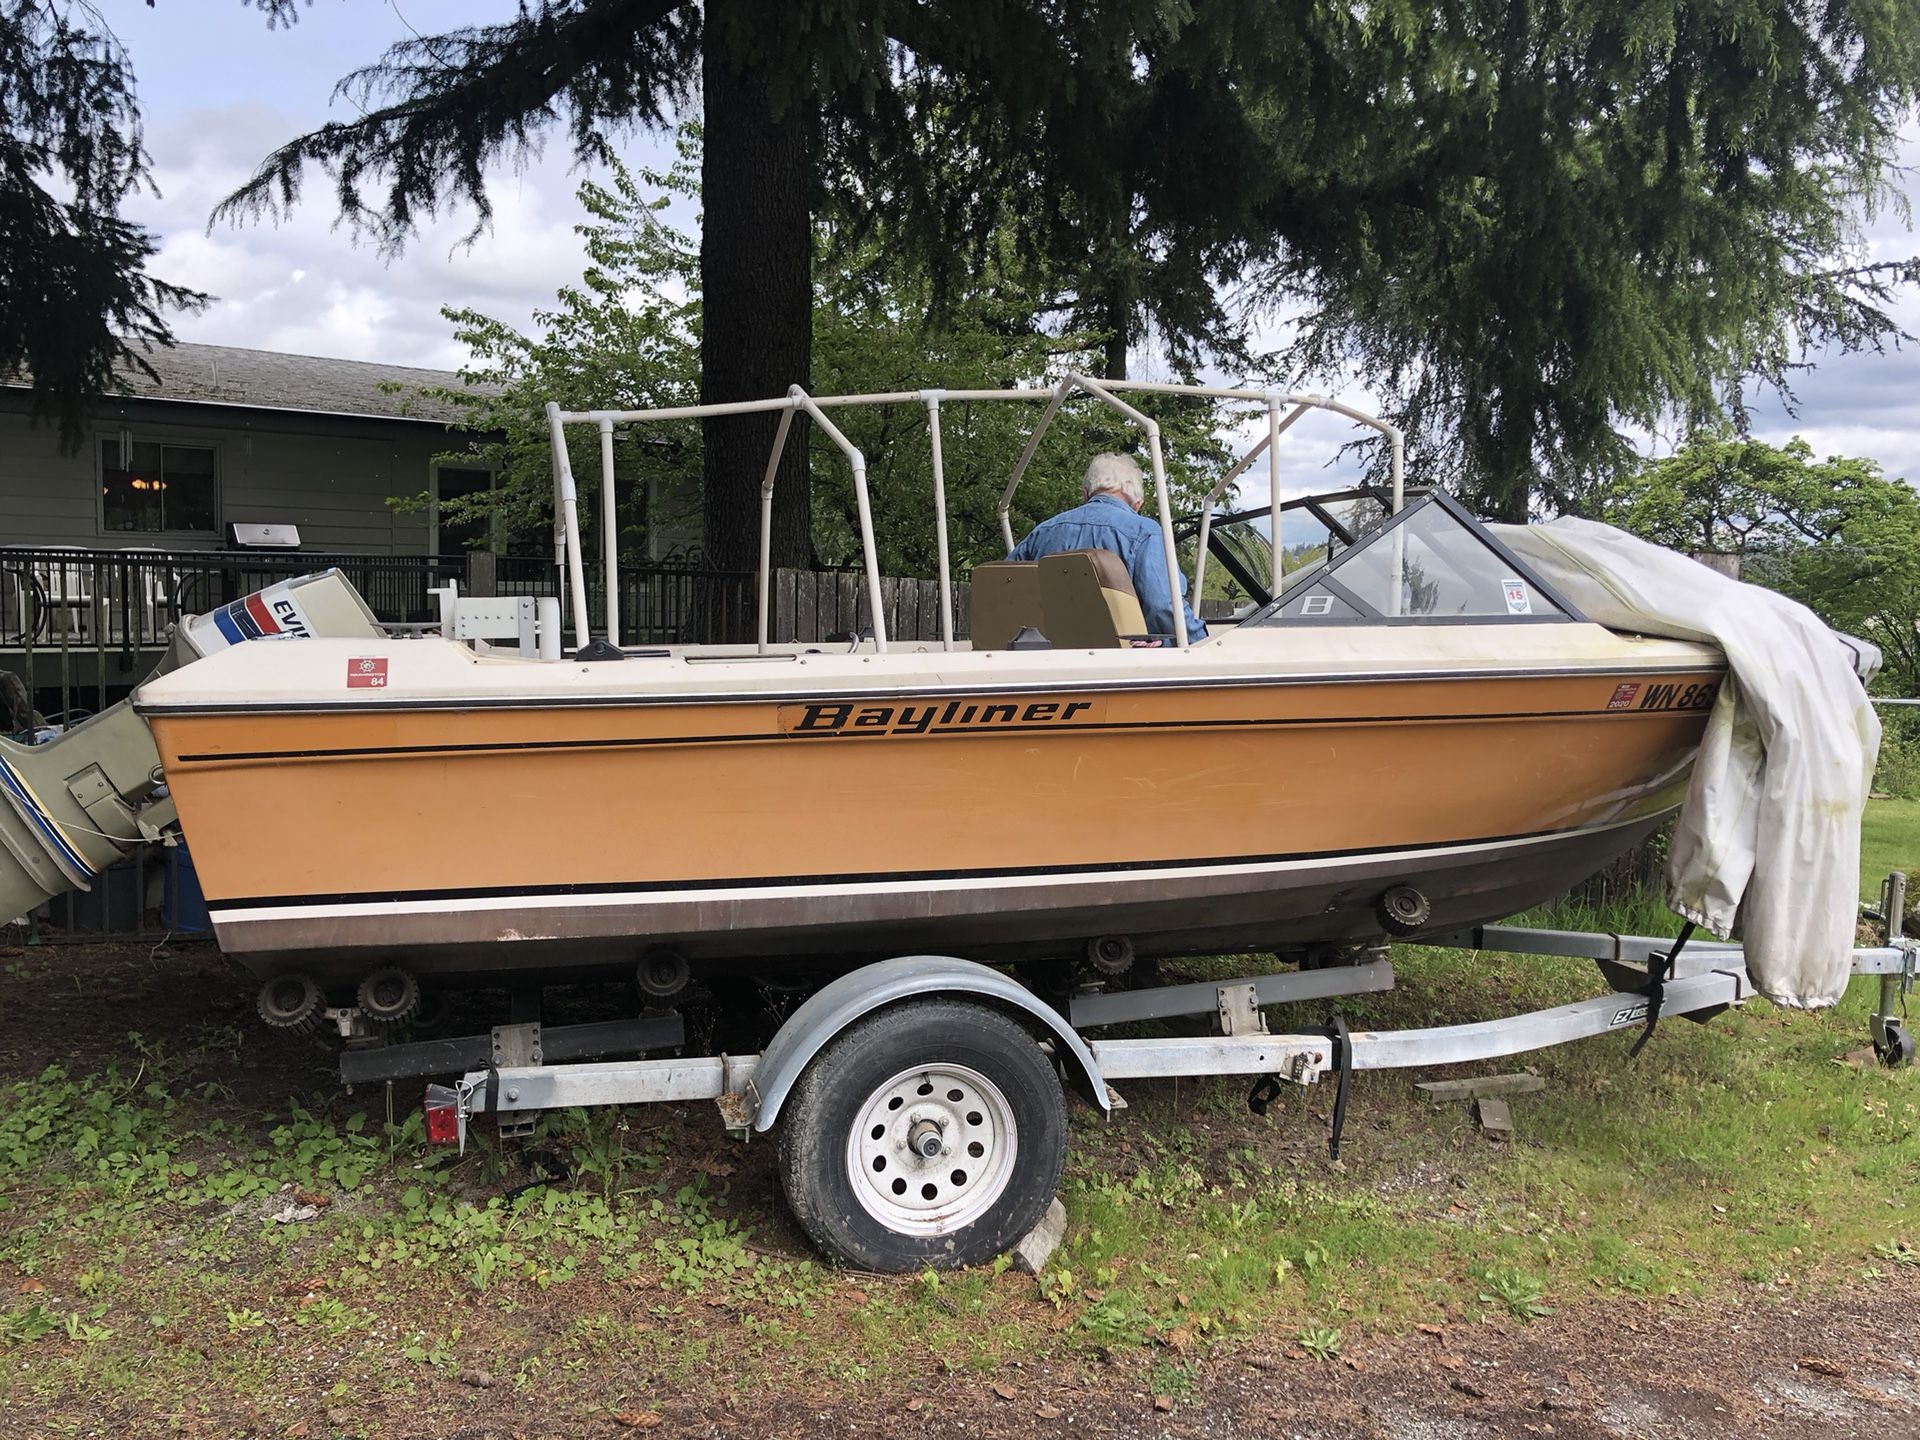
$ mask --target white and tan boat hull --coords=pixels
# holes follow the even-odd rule
[[[1564,891],[1640,838],[1680,801],[1722,664],[1702,647],[1622,639],[1590,626],[1554,626],[1559,662],[1505,629],[1497,661],[1474,652],[1493,638],[1433,631],[1418,665],[1380,663],[1357,631],[1326,655],[1279,654],[1273,635],[1231,636],[1186,656],[1096,653],[1043,669],[1009,655],[812,656],[700,666],[690,694],[684,657],[557,668],[456,660],[445,642],[385,642],[391,687],[371,704],[312,679],[352,660],[347,641],[286,646],[270,692],[242,698],[204,662],[144,701],[223,947],[265,974],[286,968],[348,979],[389,957],[450,980],[483,981],[537,969],[559,977],[628,966],[648,947],[673,947],[700,964],[766,970],[787,961],[835,965],[922,948],[992,960],[1075,953],[1090,936],[1128,935],[1143,954],[1278,948],[1377,936],[1376,901],[1389,885],[1412,884],[1433,899],[1433,930],[1497,919]]]

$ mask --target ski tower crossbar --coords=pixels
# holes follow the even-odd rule
[[[1177,395],[1265,406],[1268,432],[1207,492],[1192,587],[1197,601],[1204,576],[1212,507],[1263,453],[1269,458],[1269,538],[1276,579],[1281,565],[1278,440],[1308,409],[1326,410],[1378,431],[1390,444],[1391,513],[1399,513],[1404,497],[1404,439],[1400,429],[1355,407],[1312,393],[1144,381],[1102,380],[1072,373],[1050,388],[940,389],[815,397],[796,384],[783,398],[634,410],[565,411],[555,402],[546,403],[554,478],[554,555],[562,592],[572,607],[576,650],[586,651],[591,640],[578,491],[565,434],[568,426],[593,426],[599,440],[606,644],[619,651],[617,490],[613,448],[617,428],[639,424],[775,413],[780,417],[761,485],[756,637],[758,654],[769,646],[772,513],[778,472],[796,413],[806,413],[847,460],[853,481],[875,650],[889,649],[865,456],[825,414],[831,408],[912,404],[923,406],[928,417],[943,649],[954,648],[952,572],[944,471],[942,402],[1045,404],[1002,493],[996,514],[1009,551],[1014,547],[1010,510],[1018,487],[1059,410],[1077,392],[1101,403],[1141,431],[1147,447],[1168,576],[1181,574],[1159,424],[1121,395]],[[1175,644],[1190,647],[1183,609],[1174,606]],[[1394,537],[1396,565],[1402,540]]]
[[[1203,1076],[1258,1076],[1250,1102],[1259,1111],[1280,1087],[1346,1079],[1353,1072],[1421,1068],[1511,1057],[1569,1042],[1639,1028],[1644,1041],[1662,1015],[1705,1022],[1753,994],[1740,946],[1721,942],[1684,943],[1671,937],[1483,926],[1433,938],[1425,943],[1482,951],[1594,960],[1613,989],[1608,993],[1511,1017],[1405,1030],[1350,1030],[1337,1017],[1325,1030],[1269,1034],[1261,1007],[1391,990],[1394,976],[1383,952],[1360,964],[1075,996],[1057,1011],[990,968],[946,957],[919,956],[876,962],[832,982],[833,1003],[802,1005],[761,1054],[628,1060],[601,1063],[496,1065],[469,1071],[456,1085],[428,1087],[429,1127],[441,1141],[464,1143],[471,1119],[493,1113],[508,1133],[522,1133],[534,1112],[572,1107],[715,1100],[727,1129],[743,1137],[773,1127],[789,1086],[813,1058],[851,1021],[902,1001],[932,995],[989,997],[1003,1006],[1017,994],[1032,1028],[1063,1071],[1106,1113],[1125,1106],[1110,1081]],[[1920,939],[1904,937],[1896,920],[1885,945],[1852,950],[1851,973],[1879,978],[1882,998],[1872,1021],[1875,1050],[1887,1064],[1908,1063],[1913,1049],[1890,997],[1910,989],[1920,968]],[[1213,1034],[1084,1040],[1080,1032],[1181,1016],[1208,1016]]]

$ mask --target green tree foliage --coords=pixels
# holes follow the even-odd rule
[[[667,173],[644,169],[636,176],[616,161],[607,184],[583,183],[577,195],[590,218],[575,228],[585,242],[588,264],[579,284],[561,288],[552,307],[535,312],[533,335],[469,307],[443,311],[468,352],[460,388],[428,392],[465,408],[469,428],[489,436],[458,457],[495,468],[501,480],[492,492],[442,504],[443,517],[456,522],[487,518],[521,550],[550,549],[553,513],[552,453],[544,405],[552,400],[574,410],[659,408],[694,404],[698,401],[700,312],[697,261],[690,239],[665,216],[675,194],[690,193],[698,158],[683,150],[679,165]],[[692,518],[673,509],[692,499],[696,516],[702,451],[698,425],[655,425],[643,436],[624,429],[615,434],[615,463],[625,554],[640,559],[646,526],[683,526]],[[598,554],[600,461],[597,435],[575,427],[569,435],[570,461],[579,491],[585,542]],[[422,493],[406,502],[421,507],[429,500]]]
[[[1241,147],[1254,138],[1241,112],[1234,45],[1266,7],[1236,4],[1237,24],[1199,23],[1189,8],[1159,0],[933,0],[816,0],[778,5],[713,0],[531,0],[510,20],[407,41],[339,86],[362,114],[287,142],[221,210],[228,217],[281,213],[297,201],[310,162],[328,174],[341,215],[388,247],[404,244],[419,218],[465,203],[486,223],[488,165],[525,154],[547,128],[561,127],[580,162],[610,162],[613,136],[636,127],[661,128],[701,103],[709,142],[703,161],[701,399],[758,399],[810,380],[814,222],[829,203],[843,216],[894,217],[888,235],[918,238],[936,303],[966,291],[988,249],[1010,240],[1021,265],[1054,277],[1051,299],[1076,323],[1135,330],[1149,295],[1162,333],[1200,344],[1226,334],[1209,284],[1245,242],[1227,216],[1247,214]],[[759,467],[774,421],[706,425],[702,482],[707,556],[723,569],[744,566],[756,555]],[[773,553],[782,564],[806,564],[812,531],[804,445],[780,476]],[[281,21],[298,13],[292,0],[255,0]],[[880,226],[851,234],[852,256]]]
[[[1585,504],[1593,514],[1651,541],[1685,552],[1709,551],[1741,555],[1742,576],[1806,603],[1837,630],[1867,638],[1880,647],[1886,660],[1882,688],[1901,695],[1920,694],[1920,494],[1903,480],[1885,477],[1873,460],[1838,456],[1819,461],[1803,438],[1776,447],[1723,429],[1702,433],[1673,455],[1644,463],[1636,472],[1599,488]]]
[[[1817,462],[1810,444],[1798,436],[1779,448],[1723,427],[1699,433],[1672,455],[1643,463],[1633,474],[1601,487],[1588,503],[1602,518],[1653,542],[1684,553],[1753,554],[1777,553],[1798,545],[1832,543],[1866,491],[1879,487],[1899,487],[1902,482],[1885,480],[1872,460],[1839,457]]]
[[[925,273],[932,309],[972,293],[989,270],[1014,278],[1069,330],[1103,337],[1099,368],[1113,374],[1148,325],[1179,364],[1206,354],[1237,367],[1238,331],[1217,287],[1244,277],[1256,311],[1299,318],[1273,374],[1360,375],[1387,396],[1413,436],[1415,468],[1511,520],[1628,461],[1618,427],[1736,413],[1752,383],[1784,387],[1807,346],[1880,346],[1899,335],[1887,302],[1920,264],[1866,261],[1857,226],[1888,192],[1893,147],[1920,83],[1920,7],[1907,0],[1463,0],[1463,4],[1275,5],[1268,0],[970,0],[708,0],[532,0],[513,20],[407,42],[342,85],[365,113],[282,146],[229,205],[237,214],[293,204],[308,161],[327,170],[342,214],[394,245],[419,216],[464,201],[486,218],[485,168],[562,126],[578,159],[605,161],[612,135],[705,106],[702,398],[745,399],[809,381],[814,220],[831,214],[842,266],[879,246]],[[707,428],[703,463],[708,551],[720,564],[744,563],[767,421],[761,434]],[[796,458],[776,503],[776,556],[801,561],[811,533],[806,473]],[[293,0],[255,0],[285,15]]]
[[[431,393],[467,407],[469,428],[494,435],[458,457],[498,467],[502,481],[491,494],[444,503],[444,515],[455,522],[490,515],[511,535],[533,538],[551,531],[552,469],[544,403],[555,399],[570,409],[638,409],[688,405],[697,395],[701,306],[693,242],[665,218],[674,197],[691,197],[699,156],[690,136],[673,171],[631,173],[615,162],[610,183],[581,186],[588,270],[535,317],[535,336],[468,308],[446,312],[470,354],[459,388]],[[816,266],[815,373],[821,395],[1044,386],[1097,357],[1101,337],[1039,329],[1030,294],[991,275],[929,322],[926,278],[869,250],[850,264]],[[835,411],[836,422],[867,457],[881,568],[886,574],[932,576],[937,569],[929,425],[923,404]],[[942,408],[944,470],[955,572],[1005,552],[995,511],[1007,476],[1042,410],[1041,404],[953,402]],[[616,430],[615,460],[626,555],[642,557],[647,525],[685,525],[701,472],[701,428],[685,421]],[[1017,533],[1078,499],[1078,479],[1090,455],[1104,449],[1138,450],[1139,432],[1094,402],[1075,401],[1065,407],[1037,454],[1011,512]],[[1213,404],[1156,396],[1144,405],[1161,422],[1173,493],[1182,509],[1191,506],[1228,464]],[[854,565],[860,560],[858,520],[849,467],[836,447],[814,432],[804,451],[812,482],[814,547],[825,564]],[[571,457],[590,546],[600,515],[598,438],[581,429],[571,439]]]
[[[1751,382],[1783,387],[1807,346],[1878,347],[1899,336],[1887,304],[1895,286],[1920,278],[1920,262],[1864,263],[1858,221],[1886,201],[1894,147],[1920,81],[1920,6],[1898,4],[1745,0],[1710,5],[1671,0],[1472,0],[1465,4],[1369,7],[1341,48],[1374,106],[1363,142],[1345,152],[1343,173],[1274,197],[1313,215],[1274,214],[1283,245],[1256,283],[1269,309],[1306,305],[1308,316],[1281,360],[1283,368],[1360,373],[1404,418],[1417,471],[1473,497],[1503,519],[1524,519],[1530,497],[1552,504],[1632,458],[1617,424],[1651,429],[1673,414],[1696,423],[1739,406]]]
[[[35,417],[56,419],[67,445],[78,445],[88,402],[127,372],[153,373],[144,356],[146,347],[171,343],[164,315],[170,309],[198,307],[207,297],[149,276],[144,267],[157,249],[151,234],[120,216],[122,201],[150,183],[132,71],[127,54],[94,6],[84,0],[0,0],[0,377],[25,373],[32,379]]]
[[[1356,115],[1366,100],[1340,94],[1323,49],[1301,32],[1321,26],[1319,13],[1246,2],[1192,6],[1128,0],[1053,0],[1049,3],[887,7],[889,33],[897,40],[895,77],[884,104],[826,127],[822,171],[855,243],[877,236],[928,275],[930,300],[940,307],[987,264],[1009,274],[1025,268],[1036,303],[1075,330],[1103,340],[1093,371],[1113,379],[1126,376],[1129,347],[1150,337],[1183,369],[1209,361],[1238,374],[1247,363],[1243,325],[1221,297],[1221,286],[1272,238],[1258,205],[1304,132],[1256,126],[1247,95],[1288,96],[1288,115],[1312,130],[1314,106]]]
[[[1029,264],[1010,277],[991,263],[974,283],[936,303],[927,274],[870,244],[830,262],[831,242],[826,241],[816,270],[815,375],[820,394],[849,394],[1048,387],[1070,372],[1090,373],[1101,361],[1106,338],[1097,332],[1049,330],[1036,323],[1036,295],[1057,293]],[[867,457],[882,571],[931,577],[937,571],[930,428],[923,405],[836,411],[836,422]],[[1006,552],[996,512],[1006,481],[1044,407],[1042,403],[948,401],[942,407],[942,455],[955,574]],[[1009,510],[1016,538],[1042,519],[1080,502],[1079,480],[1091,455],[1108,450],[1134,454],[1152,482],[1140,430],[1095,400],[1069,399],[1042,441]],[[1220,408],[1204,399],[1129,394],[1127,400],[1159,422],[1175,513],[1191,509],[1233,459],[1219,437]],[[814,436],[815,545],[827,563],[853,563],[858,557],[858,520],[850,473],[838,452]]]

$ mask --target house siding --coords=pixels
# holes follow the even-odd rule
[[[439,425],[377,418],[343,417],[152,401],[107,401],[99,407],[78,453],[62,454],[57,427],[30,424],[24,394],[0,391],[0,544],[116,547],[218,548],[226,534],[197,536],[102,530],[97,457],[101,437],[116,437],[124,427],[137,438],[213,445],[217,451],[220,523],[273,522],[296,524],[305,549],[375,554],[424,554],[429,547],[430,517],[424,508],[397,513],[387,501],[428,491],[433,456],[459,447],[459,435]]]

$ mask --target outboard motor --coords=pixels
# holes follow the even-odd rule
[[[149,727],[134,709],[135,694],[44,744],[31,747],[0,739],[0,925],[16,920],[50,898],[72,890],[90,890],[101,871],[144,844],[164,843],[178,823]],[[374,637],[383,633],[375,617],[340,571],[331,570],[277,584],[182,624],[149,680],[236,643],[317,636]]]

